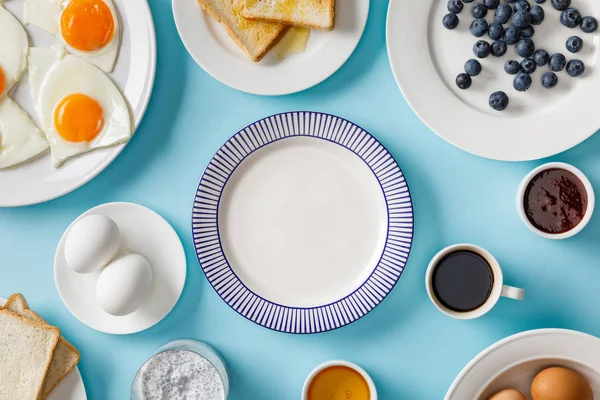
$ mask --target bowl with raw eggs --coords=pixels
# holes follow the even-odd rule
[[[540,329],[513,335],[494,344],[475,357],[460,373],[452,384],[446,395],[445,400],[462,400],[466,399],[485,400],[589,400],[600,399],[600,339],[581,332],[559,329]]]

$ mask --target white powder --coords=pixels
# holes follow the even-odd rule
[[[224,400],[224,386],[221,378],[215,367],[207,359],[196,353],[184,350],[170,350],[157,355],[150,360],[144,369],[141,382],[143,398],[147,400]]]

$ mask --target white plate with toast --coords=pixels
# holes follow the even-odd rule
[[[67,374],[49,394],[44,400],[87,400],[87,398],[83,380],[77,366],[72,371]],[[6,300],[0,297],[0,307],[4,307]]]
[[[132,133],[139,126],[149,102],[154,82],[156,62],[156,40],[153,20],[147,0],[113,0],[120,27],[120,44],[117,61],[113,72],[107,74],[123,95],[129,107]],[[30,205],[48,201],[66,194],[82,186],[100,173],[118,156],[127,143],[103,148],[69,160],[59,168],[55,169],[52,165],[50,154],[46,153],[24,164],[11,168],[0,170],[0,187],[11,189],[0,191],[0,207],[10,207]],[[40,119],[37,114],[30,88],[29,76],[25,73],[9,94],[32,118],[40,127]],[[24,27],[29,37],[29,46],[48,48],[61,44],[60,40],[31,24]],[[14,0],[1,3],[24,26],[25,16],[25,0]]]
[[[349,58],[360,41],[368,18],[369,0],[339,0],[291,2],[287,0],[276,0],[274,10],[257,7],[263,3],[252,0],[235,0],[231,3],[220,0],[201,0],[202,7],[210,12],[203,11],[197,0],[173,0],[173,12],[179,34],[189,54],[206,72],[224,84],[241,91],[261,95],[285,95],[305,90],[322,82],[336,72]],[[298,50],[306,36],[298,38],[299,26],[312,28],[304,51]],[[302,7],[297,3],[307,3],[307,9],[301,12],[297,10],[296,17],[289,13],[289,7]],[[271,21],[286,21],[283,23],[267,22],[266,17]],[[291,51],[299,52],[282,58]],[[246,17],[251,10],[252,19]]]

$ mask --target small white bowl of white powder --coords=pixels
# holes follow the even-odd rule
[[[179,340],[168,344],[157,351],[155,355],[144,364],[135,377],[132,388],[131,400],[185,400],[189,399],[208,400],[226,400],[229,392],[229,377],[224,360],[216,351],[206,344],[193,340]]]

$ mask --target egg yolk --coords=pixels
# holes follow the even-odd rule
[[[72,142],[89,142],[96,138],[104,126],[103,109],[97,101],[84,94],[74,94],[68,96],[61,100],[55,110],[54,117],[55,126],[60,136],[67,141]]]
[[[67,44],[76,49],[82,51],[93,51],[101,49],[105,46],[112,40],[114,33],[115,23],[113,15],[107,4],[102,0],[73,0],[68,5],[63,12],[61,18],[61,29],[63,37]]]
[[[4,91],[5,87],[5,78],[4,73],[1,67],[0,70],[0,95],[2,95]]]

